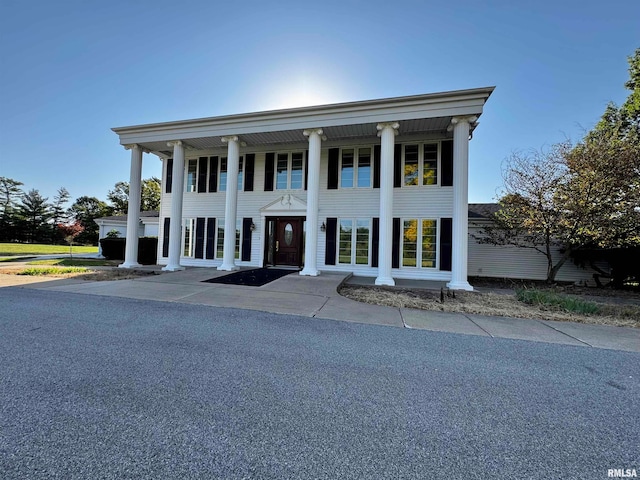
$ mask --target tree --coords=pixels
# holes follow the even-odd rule
[[[65,187],[60,187],[53,199],[52,208],[52,220],[54,225],[65,224],[68,219],[68,210],[66,206],[70,198],[70,194]],[[61,238],[61,232],[59,228],[53,230],[53,235],[52,239],[55,244]]]
[[[16,237],[16,221],[17,223],[16,213],[17,201],[24,194],[20,187],[23,183],[7,177],[0,176],[0,240],[14,240]]]
[[[72,248],[75,238],[79,235],[84,231],[84,227],[78,221],[74,221],[74,222],[66,224],[57,224],[57,229],[60,234],[70,246],[70,257],[72,260]]]
[[[18,215],[26,240],[33,243],[49,241],[51,232],[51,226],[48,222],[51,218],[51,206],[48,202],[48,197],[42,197],[38,190],[32,188],[29,192],[23,195],[21,202],[18,206]]]
[[[84,227],[84,231],[77,237],[77,243],[90,243],[95,244],[98,242],[99,228],[94,219],[113,214],[111,208],[104,202],[94,197],[82,196],[75,201],[69,210],[75,220],[79,222]]]
[[[156,177],[142,180],[141,187],[141,196],[140,211],[150,211],[159,209],[161,194],[161,180]],[[129,183],[124,181],[116,183],[113,190],[109,191],[107,197],[112,206],[114,213],[123,215],[128,213]]]
[[[566,180],[567,170],[565,158],[572,146],[567,142],[554,145],[548,150],[513,153],[508,159],[503,169],[504,195],[499,199],[500,209],[492,218],[493,223],[485,227],[477,238],[478,242],[499,245],[510,245],[522,248],[530,248],[544,255],[547,262],[547,281],[553,282],[558,271],[569,257],[570,253],[567,242],[571,237],[571,230],[565,228],[567,224],[562,221],[564,210],[558,206],[558,191]],[[554,258],[554,247],[565,247],[564,253],[558,258]]]
[[[621,108],[610,102],[596,127],[574,146],[567,142],[555,145],[549,151],[522,156],[517,154],[510,158],[504,171],[505,193],[499,202],[502,209],[494,216],[495,223],[487,227],[478,241],[500,245],[506,244],[535,249],[547,256],[547,280],[552,282],[561,266],[576,250],[590,248],[627,248],[640,246],[640,48],[629,58],[631,80],[624,85],[633,91]],[[561,247],[560,258],[553,258],[552,246]]]

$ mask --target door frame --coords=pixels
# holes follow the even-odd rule
[[[305,233],[306,216],[302,215],[279,215],[275,216],[269,216],[265,217],[263,245],[263,267],[278,267],[274,250],[273,255],[273,263],[268,263],[269,253],[269,248],[270,226],[272,222],[275,227],[272,234],[276,235],[277,221],[283,221],[287,219],[296,220],[300,220],[300,226],[302,230],[300,234],[298,244],[299,254],[298,256],[299,260],[298,265],[281,265],[284,267],[296,267],[302,269],[304,262],[304,251]]]

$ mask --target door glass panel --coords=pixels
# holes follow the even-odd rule
[[[293,238],[293,228],[291,224],[287,223],[284,229],[284,240],[286,245],[289,246],[292,244]]]

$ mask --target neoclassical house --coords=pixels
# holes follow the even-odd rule
[[[163,186],[160,212],[158,262],[171,272],[189,266],[215,267],[229,272],[243,266],[283,266],[300,268],[300,275],[316,276],[322,271],[348,271],[358,275],[375,277],[377,285],[394,285],[394,277],[447,281],[449,288],[471,290],[467,278],[468,244],[468,144],[493,87],[474,89],[271,111],[114,128],[122,145],[131,150],[131,165],[128,231],[124,268],[136,267],[142,160],[144,152],[156,155],[163,161]]]

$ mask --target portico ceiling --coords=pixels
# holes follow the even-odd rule
[[[480,116],[484,104],[495,87],[403,97],[281,110],[145,125],[116,128],[112,130],[119,135],[121,145],[137,144],[148,151],[168,155],[172,152],[167,141],[181,140],[189,150],[208,150],[226,147],[222,140],[222,136],[237,135],[245,147],[302,144],[308,140],[303,134],[304,129],[321,128],[328,142],[373,138],[377,137],[377,125],[381,122],[399,122],[398,137],[420,134],[439,133],[445,136],[453,116]]]

